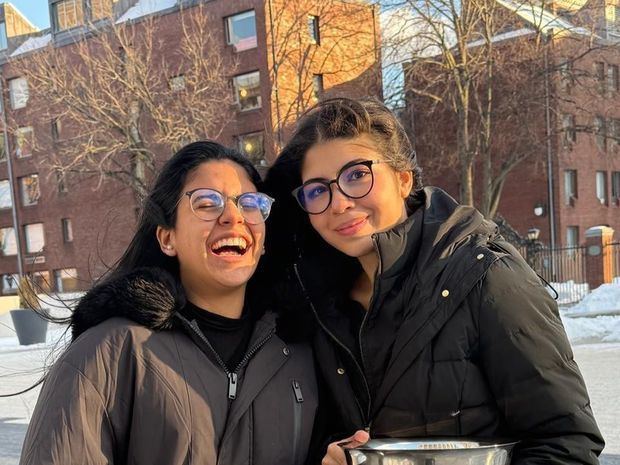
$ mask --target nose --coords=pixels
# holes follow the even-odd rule
[[[224,209],[222,213],[218,219],[218,222],[223,225],[230,224],[239,224],[244,223],[244,219],[237,205],[233,199],[228,198],[224,205]]]
[[[354,207],[354,199],[352,199],[343,194],[337,184],[335,182],[330,186],[332,190],[332,199],[330,207],[332,212],[338,214],[345,212],[348,209]]]

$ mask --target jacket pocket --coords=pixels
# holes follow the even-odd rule
[[[293,379],[291,383],[293,394],[293,451],[294,465],[301,465],[301,460],[300,456],[301,448],[301,441],[303,414],[302,403],[304,402],[300,381]]]

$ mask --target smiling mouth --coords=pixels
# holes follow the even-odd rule
[[[240,237],[234,238],[228,238],[222,239],[218,241],[211,245],[210,249],[213,254],[217,256],[243,256],[247,251],[249,247],[245,239]]]

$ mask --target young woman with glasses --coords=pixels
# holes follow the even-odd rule
[[[20,464],[150,464],[302,465],[307,455],[317,404],[317,391],[311,347],[297,338],[292,324],[265,307],[258,291],[248,284],[264,251],[265,224],[274,199],[258,191],[260,176],[247,158],[214,142],[197,142],[184,147],[165,164],[146,200],[136,232],[127,250],[110,274],[83,296],[71,318],[73,341],[52,369],[45,382],[29,427]]]
[[[314,338],[315,356],[330,395],[321,403],[331,441],[322,465],[345,464],[341,445],[355,446],[373,437],[469,437],[490,439],[507,438],[518,440],[512,464],[595,464],[604,444],[590,408],[588,395],[560,320],[556,304],[538,278],[512,246],[498,234],[496,225],[471,207],[462,206],[438,188],[422,188],[420,174],[410,142],[395,116],[384,105],[372,100],[333,99],[322,102],[301,118],[294,134],[267,175],[266,190],[278,202],[269,226],[270,268],[285,281],[290,304],[313,316],[316,326]]]

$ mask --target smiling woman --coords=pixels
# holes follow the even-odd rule
[[[273,280],[281,278],[284,298],[290,297],[290,304],[306,311],[316,321],[315,354],[329,393],[322,404],[331,420],[325,436],[343,434],[327,448],[323,465],[346,464],[342,446],[351,447],[366,442],[368,438],[473,437],[494,441],[508,437],[518,441],[512,463],[597,464],[603,441],[592,414],[587,393],[560,320],[556,303],[517,251],[499,235],[497,226],[473,208],[459,204],[439,188],[422,187],[416,158],[406,133],[394,114],[378,101],[339,98],[322,101],[299,120],[296,130],[267,175],[265,190],[275,197],[278,204],[268,228],[268,249],[277,248],[279,252],[270,258]]]
[[[71,318],[73,341],[47,377],[30,424],[22,453],[21,464],[113,463],[184,464],[208,464],[301,465],[307,456],[318,397],[310,346],[291,335],[285,319],[265,308],[259,295],[248,287],[264,250],[265,226],[273,199],[257,191],[261,179],[252,164],[240,154],[214,142],[195,142],[178,151],[164,166],[145,202],[138,228],[126,252],[112,272],[83,297]]]

